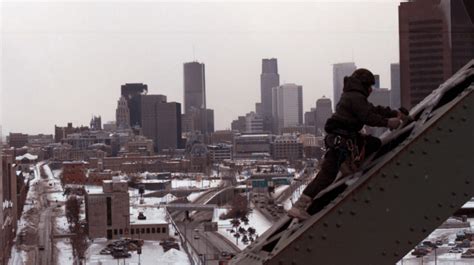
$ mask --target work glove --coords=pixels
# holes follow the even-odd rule
[[[394,129],[398,128],[400,126],[401,122],[402,122],[400,118],[394,117],[396,118],[389,118],[387,123],[387,127],[393,130]]]

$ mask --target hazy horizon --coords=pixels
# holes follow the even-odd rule
[[[390,88],[390,63],[398,62],[398,1],[343,1],[336,2],[292,3],[196,3],[133,2],[25,3],[2,2],[2,66],[0,123],[4,135],[13,132],[54,134],[54,124],[64,126],[68,122],[87,126],[92,115],[101,115],[103,123],[114,120],[121,84],[137,82],[148,84],[149,94],[165,94],[169,101],[183,102],[183,63],[196,60],[205,64],[207,107],[215,110],[215,130],[230,128],[231,120],[255,109],[255,103],[260,101],[260,84],[261,62],[262,58],[277,58],[281,83],[295,83],[303,86],[303,112],[315,106],[315,101],[323,95],[332,99],[332,64],[354,61],[358,67],[367,68],[380,75],[381,87]]]

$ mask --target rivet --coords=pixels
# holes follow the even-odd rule
[[[309,248],[306,248],[307,253],[308,252],[311,252],[311,248],[307,247]]]
[[[452,192],[451,194],[452,196],[456,196],[456,192]]]
[[[395,256],[393,257],[398,257],[398,253],[395,252],[393,255]]]
[[[454,116],[450,116],[450,119],[453,120],[456,118]]]
[[[321,237],[322,240],[326,240],[328,238],[324,235],[322,236]]]
[[[340,223],[336,223],[336,227],[339,228],[341,227],[341,224]]]
[[[414,232],[414,228],[412,227],[411,227],[408,229],[412,232]]]
[[[413,165],[413,163],[409,162],[408,165],[410,167],[414,166]]]
[[[424,228],[422,229],[422,233],[426,233],[427,230]]]
[[[353,197],[352,200],[353,202],[357,202],[357,198],[355,197]]]
[[[440,221],[441,219],[438,215],[436,218],[437,221]]]
[[[297,246],[295,247],[294,248],[295,251],[299,251],[299,246]]]
[[[382,178],[386,178],[387,175],[384,173],[382,173],[381,176]]]
[[[356,214],[356,212],[354,211],[350,211],[350,215],[355,216]]]
[[[429,220],[429,217],[428,216],[424,216],[424,217],[425,220]]]
[[[324,227],[328,227],[328,225],[325,221],[323,224]]]
[[[279,265],[283,265],[283,261],[280,260],[278,263]]]
[[[465,184],[470,184],[470,182],[471,181],[467,180],[466,179]]]
[[[397,179],[400,177],[396,174],[394,174],[394,178]]]
[[[454,131],[452,129],[448,129],[448,132],[452,133]]]
[[[422,152],[423,155],[427,155],[427,152],[426,151],[422,151]]]
[[[338,212],[339,215],[342,215],[343,214],[343,210],[341,209],[339,209]]]
[[[382,193],[385,189],[383,187],[380,187],[379,189]]]
[[[467,193],[462,194],[466,197],[468,197],[470,195]]]
[[[467,105],[464,104],[462,105],[463,109],[467,109]]]
[[[367,187],[367,190],[371,191],[372,189],[372,188],[369,184]]]
[[[397,161],[396,164],[398,167],[400,164],[400,162]]]
[[[382,256],[386,256],[386,252],[382,252]]]
[[[315,237],[311,234],[309,234],[308,237],[309,239],[313,239]]]
[[[426,142],[429,142],[429,139],[425,137],[423,140]]]
[[[464,117],[460,119],[462,120],[460,121],[466,122],[468,120]]]
[[[441,208],[443,207],[442,203],[438,203],[438,207]]]
[[[297,265],[298,264],[294,261],[293,260],[291,264],[293,265]]]
[[[440,140],[438,139],[435,140],[436,143],[440,143]]]
[[[413,242],[409,240],[408,243],[410,245],[414,244],[413,243]]]
[[[400,244],[400,241],[398,240],[395,241],[396,244]]]
[[[365,199],[364,202],[368,204],[370,203],[370,199]]]
[[[450,204],[450,208],[454,208],[456,207],[452,204]]]
[[[438,131],[442,131],[442,128],[441,127],[437,127],[437,128]]]

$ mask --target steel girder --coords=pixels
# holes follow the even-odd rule
[[[386,135],[383,139],[384,145],[378,154],[355,175],[339,181],[324,191],[315,200],[311,208],[313,216],[302,224],[287,217],[281,219],[244,251],[231,260],[230,264],[247,265],[259,264],[298,265],[302,264],[333,265],[367,265],[394,264],[442,223],[474,195],[474,59],[419,104],[412,109],[410,113],[417,121]]]

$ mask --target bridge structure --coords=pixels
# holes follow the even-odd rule
[[[174,203],[165,205],[166,209],[170,211],[177,211],[175,210],[182,211],[213,211],[217,208],[217,204],[201,204],[181,203],[177,203],[173,204]]]
[[[301,223],[288,217],[283,218],[260,237],[245,250],[233,258],[229,263],[236,265],[292,265],[315,264],[346,265],[395,264],[474,195],[474,59],[409,111],[414,121],[382,136],[383,147],[378,152],[368,159],[357,173],[337,181],[317,196],[310,207],[311,218]]]

